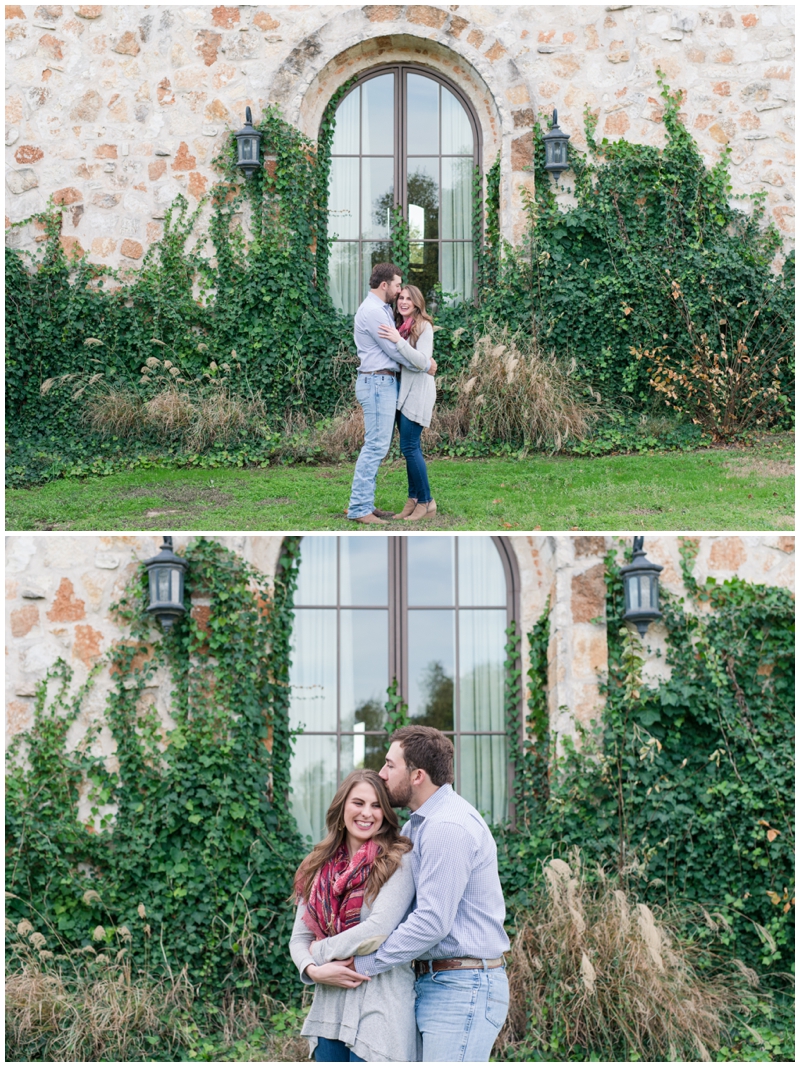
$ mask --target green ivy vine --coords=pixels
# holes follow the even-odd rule
[[[161,637],[146,614],[146,578],[142,567],[116,610],[129,635],[110,652],[112,684],[104,718],[116,744],[113,761],[94,754],[99,726],[91,726],[75,750],[66,751],[66,734],[84,708],[94,678],[69,698],[71,671],[59,663],[38,688],[32,729],[16,736],[9,753],[6,813],[8,915],[16,921],[37,912],[71,949],[91,945],[100,928],[103,942],[125,948],[133,961],[177,975],[185,966],[190,980],[216,1004],[228,994],[254,998],[267,991],[289,997],[295,980],[286,966],[291,878],[305,850],[289,808],[289,767],[292,748],[288,717],[290,642],[299,553],[298,538],[285,538],[273,586],[241,557],[202,537],[187,549],[186,592],[194,608]],[[154,686],[165,691],[171,690],[168,727],[154,705]],[[83,783],[88,783],[93,814],[85,825],[77,814]]]

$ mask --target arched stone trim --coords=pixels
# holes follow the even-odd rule
[[[287,119],[310,137],[316,138],[325,106],[337,88],[354,75],[383,64],[410,63],[426,66],[452,80],[469,98],[481,124],[484,172],[501,155],[501,236],[517,243],[526,227],[520,187],[533,191],[532,142],[533,97],[530,88],[505,44],[450,9],[424,5],[399,6],[367,6],[337,14],[293,49],[276,73],[269,90],[269,101],[278,105]]]

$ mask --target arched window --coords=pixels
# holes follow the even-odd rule
[[[303,537],[295,613],[291,677],[291,728],[298,731],[292,772],[293,806],[301,832],[318,841],[324,833],[324,816],[337,785],[355,767],[381,768],[387,747],[385,702],[389,685],[395,677],[412,721],[438,727],[454,740],[456,789],[491,820],[505,819],[508,805],[508,766],[504,714],[505,630],[515,613],[515,586],[510,551],[503,539],[490,537],[349,535]]]
[[[375,263],[392,260],[390,216],[393,206],[400,205],[410,231],[410,280],[429,300],[437,283],[456,298],[470,299],[473,289],[472,198],[474,168],[479,161],[479,127],[463,94],[443,77],[428,70],[400,65],[381,69],[362,78],[338,105],[332,152],[329,209],[329,235],[332,239],[330,276],[333,302],[344,311],[353,313],[367,293],[369,275]]]

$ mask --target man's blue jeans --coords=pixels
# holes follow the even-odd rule
[[[398,412],[398,424],[400,435],[400,445],[401,451],[406,461],[408,482],[408,496],[420,503],[428,503],[432,500],[429,484],[426,465],[420,446],[420,439],[423,428],[421,424],[416,423],[406,417],[402,412]]]
[[[395,422],[399,382],[397,377],[379,374],[369,375],[359,374],[356,384],[356,398],[364,410],[365,440],[357,461],[355,469],[347,518],[356,519],[368,515],[374,510],[376,481],[379,465],[389,451]]]
[[[416,981],[416,1022],[423,1038],[423,1062],[488,1062],[492,1047],[506,1018],[509,1001],[508,981],[504,967],[483,970],[477,969],[446,971],[424,974]]]
[[[322,1038],[318,1038],[318,1042],[315,1052],[315,1062],[365,1062],[359,1057],[343,1042],[336,1040]]]

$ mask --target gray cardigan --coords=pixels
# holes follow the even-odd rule
[[[397,407],[409,420],[426,427],[430,426],[431,419],[436,397],[436,389],[433,375],[403,366]],[[426,357],[426,363],[433,353],[433,329],[429,323],[425,323],[425,327],[417,339],[415,348],[401,338],[396,344],[397,350],[412,362],[417,362],[420,355]]]
[[[418,1033],[415,1020],[415,978],[411,964],[397,966],[372,978],[355,988],[347,989],[321,984],[316,986],[311,1010],[301,1032],[308,1038],[310,1055],[314,1053],[319,1037],[342,1041],[364,1060],[372,1062],[415,1062],[421,1057],[418,1053]],[[303,921],[305,904],[298,906],[290,943],[290,952],[305,984],[312,982],[304,973],[309,964],[321,965],[333,960],[372,953],[407,916],[411,910],[415,892],[410,856],[407,852],[398,869],[381,889],[372,906],[362,905],[361,921],[356,927],[322,941],[313,942],[313,935]]]

